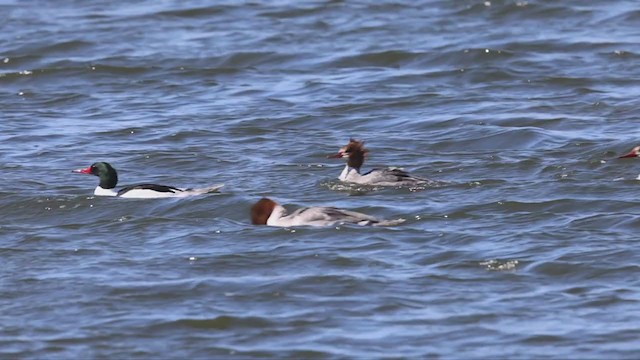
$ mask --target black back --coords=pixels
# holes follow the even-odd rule
[[[157,191],[157,192],[174,193],[182,192],[182,190],[171,186],[160,185],[154,184],[139,184],[137,185],[133,185],[124,187],[118,191],[117,196],[121,196],[127,192],[136,189],[141,189]]]

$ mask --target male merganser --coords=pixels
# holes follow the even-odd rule
[[[621,158],[640,157],[640,146],[636,146],[628,153],[618,157]]]
[[[193,195],[198,195],[208,193],[217,192],[224,184],[217,184],[206,188],[192,189],[178,188],[170,186],[151,184],[141,184],[123,187],[118,191],[114,190],[118,181],[117,171],[108,163],[104,162],[97,162],[86,168],[74,170],[71,172],[85,174],[94,175],[100,177],[100,182],[94,191],[94,195],[99,196],[115,196],[127,198],[152,198],[183,197]]]
[[[332,226],[337,224],[348,223],[364,226],[368,225],[373,226],[391,226],[399,224],[405,221],[404,219],[386,220],[379,219],[362,213],[330,207],[311,207],[298,209],[288,216],[284,207],[267,198],[261,198],[251,209],[251,216],[252,224],[257,225],[264,225],[280,227],[301,226]]]
[[[351,138],[348,144],[340,149],[338,153],[334,155],[329,155],[328,158],[348,158],[347,163],[344,168],[339,177],[341,181],[361,184],[383,186],[413,186],[423,184],[429,182],[429,180],[412,176],[406,172],[399,168],[374,169],[364,174],[359,173],[364,161],[365,157],[368,152],[363,146],[364,143]]]

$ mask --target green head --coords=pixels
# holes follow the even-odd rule
[[[117,173],[115,169],[108,163],[104,162],[97,162],[86,168],[74,170],[72,172],[84,174],[88,174],[98,176],[100,180],[99,186],[105,189],[110,189],[115,188],[118,181]]]

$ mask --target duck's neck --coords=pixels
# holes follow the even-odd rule
[[[271,214],[267,220],[267,225],[272,226],[277,226],[281,224],[282,222],[282,218],[286,216],[287,216],[287,212],[285,208],[284,207],[280,205],[276,205],[273,209],[273,210]]]
[[[115,191],[111,188],[104,188],[98,185],[94,191],[94,195],[97,196],[117,196],[117,192]]]
[[[110,170],[105,173],[101,173],[99,176],[100,180],[99,187],[103,189],[113,189],[117,186],[118,178],[117,174],[114,169],[108,169]]]
[[[348,166],[355,169],[359,172],[359,170],[362,166],[364,162],[365,154],[365,152],[361,151],[353,151],[349,156],[347,163]]]
[[[361,169],[352,167],[347,164],[344,168],[339,177],[339,180],[344,181],[346,181],[348,177],[356,175],[360,175],[360,170]]]

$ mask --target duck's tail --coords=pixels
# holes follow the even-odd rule
[[[373,226],[395,226],[400,224],[406,221],[406,220],[402,218],[397,218],[399,219],[385,220],[379,220],[378,222],[374,222],[370,224]]]
[[[219,192],[219,190],[225,185],[221,183],[222,184],[217,184],[202,188],[193,188],[185,189],[184,191],[185,195],[199,195]]]

